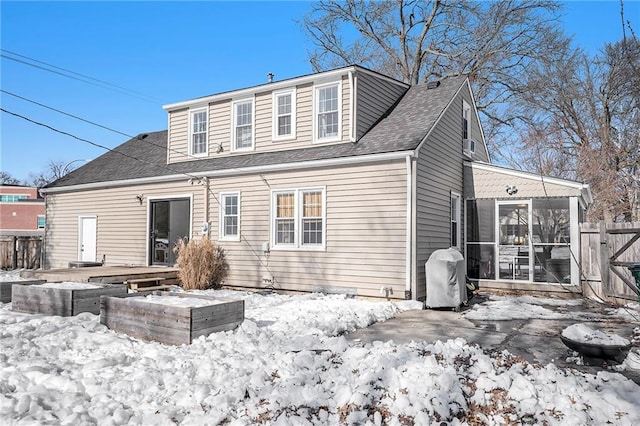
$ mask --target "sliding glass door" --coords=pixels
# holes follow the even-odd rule
[[[176,259],[176,255],[173,250],[178,240],[185,237],[189,238],[190,220],[190,199],[173,199],[171,200],[160,200],[151,202],[150,228],[149,236],[150,238],[150,265],[156,265],[171,266],[175,264]]]

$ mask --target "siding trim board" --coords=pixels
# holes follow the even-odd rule
[[[464,165],[473,169],[483,170],[528,179],[535,180],[540,182],[544,181],[546,183],[570,187],[572,188],[581,189],[589,188],[588,184],[557,178],[549,177],[542,175],[529,172],[505,168],[486,163],[476,162],[465,162]]]
[[[187,180],[203,177],[221,177],[277,171],[307,169],[347,165],[353,165],[373,162],[388,161],[403,159],[408,155],[414,156],[417,152],[410,150],[408,151],[398,151],[379,154],[374,154],[309,161],[288,163],[281,163],[269,165],[217,170],[205,172],[184,173],[180,174],[133,179],[65,186],[40,189],[45,194],[51,194],[99,189],[104,189],[134,185]]]
[[[247,96],[267,90],[276,90],[308,83],[316,83],[324,80],[328,78],[337,78],[350,72],[355,72],[368,74],[380,79],[388,81],[407,88],[411,86],[400,81],[384,75],[356,65],[345,67],[320,73],[316,73],[255,86],[243,89],[229,91],[211,95],[200,98],[163,105],[163,109],[167,111],[171,111],[195,105],[200,105],[241,96]]]

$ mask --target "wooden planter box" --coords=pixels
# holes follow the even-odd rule
[[[0,303],[10,303],[12,300],[12,290],[13,286],[20,285],[34,285],[41,284],[47,282],[44,280],[25,280],[21,281],[14,281],[0,282]]]
[[[12,295],[12,311],[35,313],[64,316],[73,316],[83,312],[89,312],[95,314],[100,314],[100,296],[104,295],[108,296],[127,295],[127,289],[126,285],[93,284],[98,288],[82,289],[46,287],[42,285],[24,286],[13,286]]]
[[[144,300],[146,296],[139,293],[133,294],[123,297],[101,297],[100,322],[115,331],[124,333],[137,338],[173,345],[190,344],[195,338],[215,332],[235,329],[244,319],[244,301],[196,295],[155,292],[152,296],[161,303],[151,303]],[[183,305],[193,304],[202,306],[175,306],[176,301]],[[167,304],[162,303],[158,298],[167,298]]]

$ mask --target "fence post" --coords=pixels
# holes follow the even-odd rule
[[[611,291],[609,276],[610,260],[609,251],[608,236],[606,230],[606,223],[600,221],[598,224],[600,235],[600,268],[602,284],[602,288],[607,298],[611,296],[612,292]]]
[[[12,251],[11,249],[12,257],[12,268],[13,270],[17,269],[17,237],[13,235],[12,240]]]

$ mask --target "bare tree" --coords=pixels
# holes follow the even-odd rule
[[[495,2],[433,0],[403,0],[372,2],[357,0],[321,0],[313,5],[312,10],[303,18],[302,25],[316,48],[310,53],[310,61],[316,71],[356,63],[377,70],[412,84],[431,79],[468,74],[473,85],[479,110],[484,114],[486,133],[490,136],[498,133],[519,117],[519,110],[506,107],[524,87],[521,83],[529,64],[546,57],[568,41],[558,29],[559,3],[550,1],[525,0],[519,1],[511,0]]]
[[[47,169],[36,173],[31,173],[28,180],[30,185],[40,188],[62,177],[75,170],[74,163],[77,161],[85,161],[83,160],[75,160],[71,162],[57,161],[51,161],[49,163]]]
[[[4,171],[0,171],[0,184],[7,185],[19,185],[21,182],[17,179],[13,177],[10,173]]]
[[[531,68],[526,83],[529,89],[520,96],[521,109],[526,112],[519,134],[525,143],[523,148],[538,170],[545,173],[545,163],[564,164],[564,170],[556,170],[560,176],[577,177],[589,183],[594,193],[594,205],[589,214],[591,219],[640,221],[640,42],[633,37],[613,44],[607,44],[600,54],[590,57],[578,50],[567,47],[557,52],[556,56]]]

